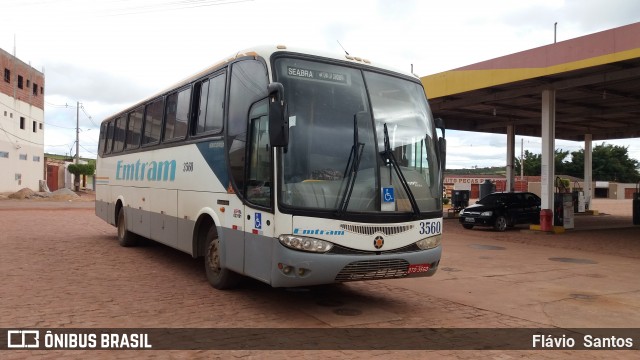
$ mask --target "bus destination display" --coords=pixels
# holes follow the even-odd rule
[[[318,80],[334,82],[340,83],[344,84],[347,83],[347,76],[344,74],[336,73],[325,71],[321,71],[296,67],[289,66],[287,70],[287,74],[292,77],[296,77],[301,78],[312,80]]]

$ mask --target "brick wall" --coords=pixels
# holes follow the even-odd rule
[[[44,74],[36,70],[29,65],[16,58],[4,50],[0,49],[0,92],[16,99],[37,107],[44,110]],[[9,82],[6,81],[5,74],[8,69],[10,75]],[[19,77],[22,77],[22,88],[19,88]]]

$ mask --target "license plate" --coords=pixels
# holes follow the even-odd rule
[[[430,266],[429,264],[413,264],[415,265],[410,265],[408,269],[407,274],[411,274],[416,273],[426,272],[429,270]]]
[[[475,218],[471,218],[467,217],[466,219],[465,217],[465,222],[472,223],[476,222],[475,221]]]

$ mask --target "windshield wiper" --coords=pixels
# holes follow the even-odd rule
[[[391,164],[395,171],[399,179],[401,184],[407,195],[410,203],[412,207],[414,215],[417,218],[420,214],[419,208],[416,201],[415,197],[410,189],[407,181],[403,174],[397,161],[391,149],[390,144],[387,126],[384,122],[384,150],[380,154]],[[390,176],[391,179],[391,173]]]
[[[347,182],[338,210],[338,214],[341,215],[345,213],[354,187],[357,174],[360,165],[360,161],[364,147],[364,143],[359,143],[358,126],[358,117],[362,116],[360,112],[354,115],[354,136],[353,143],[345,172],[345,174],[348,174]]]

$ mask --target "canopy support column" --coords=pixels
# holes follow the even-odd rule
[[[584,183],[583,188],[585,199],[586,208],[589,209],[589,205],[593,194],[592,183],[592,134],[585,134],[585,138],[584,161]]]
[[[547,89],[542,91],[542,110],[541,115],[542,129],[541,134],[542,138],[541,171],[541,209],[547,209],[553,212],[554,202],[554,175],[555,171],[554,167],[555,143],[555,101],[556,89]]]
[[[515,126],[511,124],[507,126],[507,148],[506,171],[506,191],[510,192],[514,191],[515,185],[514,181],[515,177],[514,171],[515,171],[514,165],[515,149]]]

